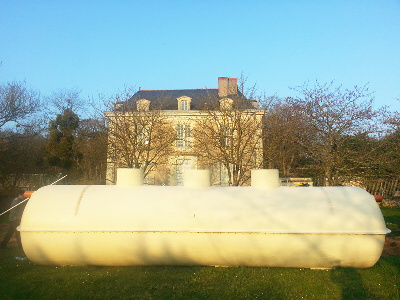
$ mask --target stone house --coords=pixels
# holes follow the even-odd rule
[[[260,168],[262,164],[262,119],[265,112],[258,108],[258,101],[246,99],[238,89],[237,78],[218,77],[218,88],[210,89],[149,90],[138,90],[129,100],[116,102],[113,112],[105,112],[110,121],[117,115],[124,116],[130,115],[132,119],[149,118],[156,113],[169,127],[163,127],[164,135],[158,135],[159,139],[164,137],[170,129],[174,131],[171,148],[163,154],[164,159],[158,159],[151,167],[147,166],[147,173],[145,173],[145,184],[182,185],[183,175],[186,169],[199,169],[206,168],[211,170],[212,185],[230,185],[229,177],[233,176],[230,172],[229,162],[225,162],[206,152],[200,153],[201,145],[207,144],[226,149],[233,145],[239,131],[233,129],[232,120],[222,120],[234,112],[240,112],[234,115],[252,116],[252,125],[256,130],[248,135],[250,140],[258,135],[258,139],[253,141],[253,147],[242,153],[250,153],[252,168]],[[127,164],[127,159],[123,159],[123,154],[112,151],[117,143],[115,136],[111,132],[122,131],[123,123],[109,122],[109,145],[107,167],[107,182],[111,184],[115,182],[116,167],[138,167],[133,163]],[[222,140],[220,139],[213,144],[212,137],[207,141],[207,135],[201,133],[209,123],[211,128],[218,127],[220,131],[224,131]],[[144,123],[144,125],[130,125],[138,128],[149,126]],[[127,139],[137,140],[138,133]],[[146,167],[142,161],[137,165]],[[165,150],[168,146],[164,146],[160,151]],[[224,127],[219,123],[229,124]],[[150,132],[143,134],[148,137]],[[241,133],[246,131],[240,129]],[[209,149],[205,151],[213,151]]]

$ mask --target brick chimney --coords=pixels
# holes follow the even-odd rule
[[[228,78],[228,95],[236,95],[237,93],[237,78]]]
[[[227,97],[228,95],[232,95],[237,94],[237,78],[219,77],[218,76],[218,81],[219,97]]]

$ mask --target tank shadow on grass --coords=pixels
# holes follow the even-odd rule
[[[353,268],[348,268],[338,267],[331,270],[331,278],[334,283],[338,285],[341,289],[341,298],[344,299],[370,299],[370,298],[363,284],[361,275],[359,274],[357,270]]]

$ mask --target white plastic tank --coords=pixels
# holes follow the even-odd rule
[[[366,268],[373,266],[381,255],[387,230],[380,210],[373,196],[360,188],[352,187],[278,187],[278,171],[260,170],[252,172],[252,187],[209,187],[209,173],[191,171],[189,184],[182,186],[142,186],[141,172],[125,170],[118,173],[120,184],[113,186],[46,186],[34,192],[25,209],[20,227],[23,248],[28,258],[37,264],[126,266],[133,265],[181,265],[328,268],[336,266]],[[196,186],[196,175],[199,179]]]

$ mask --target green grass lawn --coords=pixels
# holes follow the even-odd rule
[[[389,237],[400,236],[400,207],[393,208],[389,208],[383,207],[381,209],[386,222],[386,227],[392,231],[390,234],[388,234]]]
[[[15,258],[25,256],[22,250],[9,249],[0,251],[0,299],[400,299],[400,256],[382,257],[374,267],[368,269],[336,268],[329,270],[318,270],[287,268],[259,268],[237,267],[224,268],[206,267],[100,267],[42,266],[36,265],[27,260],[19,260]],[[382,210],[392,236],[399,236],[400,208],[383,208]],[[5,221],[1,217],[0,222]]]

